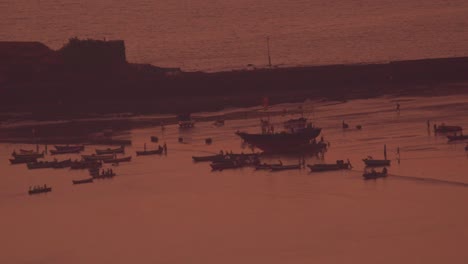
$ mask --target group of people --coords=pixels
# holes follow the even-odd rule
[[[114,175],[114,173],[112,169],[110,168],[106,169],[103,169],[101,173],[101,176],[107,176]]]
[[[42,186],[38,185],[32,186],[29,187],[29,191],[41,190],[46,189],[48,188],[46,184],[45,184]]]

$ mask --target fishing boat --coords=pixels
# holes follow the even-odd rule
[[[267,153],[275,153],[295,151],[295,149],[300,148],[302,149],[310,144],[314,144],[313,140],[321,133],[321,128],[312,127],[309,123],[309,126],[303,129],[297,129],[293,131],[289,132],[271,133],[253,134],[244,132],[236,132],[236,134],[244,140],[248,144],[253,147],[257,147]],[[319,145],[312,145],[312,147],[316,147]]]
[[[105,160],[102,161],[105,163],[113,163],[126,162],[130,162],[132,157],[130,156],[121,158],[116,158]]]
[[[275,164],[271,164],[263,163],[264,164],[259,164],[255,166],[255,169],[258,170],[272,170],[270,169],[274,166],[280,166],[283,164],[279,163]]]
[[[459,141],[468,140],[468,135],[447,135],[448,140],[449,142],[454,141]]]
[[[50,154],[52,155],[67,154],[79,153],[83,150],[82,149],[81,147],[74,147],[76,148],[71,148],[56,150],[50,150]]]
[[[27,163],[27,168],[30,169],[36,169],[49,168],[53,168],[53,164],[56,162],[46,161],[37,161],[35,162],[31,162]]]
[[[386,168],[383,168],[381,172],[376,171],[372,169],[371,171],[365,171],[363,174],[363,176],[365,180],[374,179],[385,177],[389,176],[388,175],[387,170]]]
[[[83,169],[98,168],[102,166],[102,163],[98,161],[73,161],[70,166],[71,169]]]
[[[214,162],[211,164],[210,165],[213,171],[221,171],[225,169],[230,169],[239,168],[247,166],[247,164],[241,161],[231,160],[225,160],[227,161],[219,162]]]
[[[82,155],[82,158],[87,161],[96,161],[109,160],[114,158],[114,155],[101,155],[93,154],[91,155]]]
[[[390,166],[391,161],[386,159],[380,160],[374,159],[370,156],[369,156],[365,159],[363,159],[363,161],[367,167],[377,167],[386,166]]]
[[[217,155],[201,156],[192,156],[192,158],[194,162],[204,162],[211,161],[209,162],[221,161],[225,159],[226,158],[224,154],[215,154]]]
[[[72,180],[72,183],[75,184],[82,184],[91,183],[93,182],[93,178],[87,178],[89,179],[76,180]]]
[[[460,132],[464,129],[460,126],[448,126],[444,124],[438,126],[434,124],[434,131],[437,133],[455,133]]]
[[[9,160],[11,164],[23,164],[33,162],[37,162],[37,158],[33,157],[15,157],[17,158],[9,159]]]
[[[83,145],[56,145],[54,146],[57,151],[63,151],[70,150],[81,149],[79,150],[84,151],[85,146]]]
[[[139,156],[152,155],[163,154],[163,149],[164,151],[163,147],[159,146],[159,148],[155,150],[150,150],[136,151],[136,155]]]
[[[284,127],[284,128],[289,129],[302,129],[306,127],[307,123],[307,118],[301,117],[296,119],[291,119],[286,121],[283,123]]]
[[[67,160],[60,161],[56,161],[52,164],[52,168],[57,168],[55,169],[64,168],[70,167],[72,163],[71,159],[67,159]]]
[[[105,149],[97,149],[95,150],[97,155],[113,154],[124,153],[125,149],[126,148],[122,145],[121,147],[113,149],[109,148]]]
[[[271,170],[274,171],[292,170],[300,169],[301,167],[301,165],[299,164],[295,164],[291,165],[275,165],[271,166]]]
[[[309,165],[308,163],[307,167],[309,167],[312,172],[332,171],[341,170],[351,169],[352,167],[349,161],[346,163],[342,160],[337,160],[335,164],[319,164]]]
[[[29,189],[28,194],[31,195],[50,192],[52,191],[52,188],[51,187],[47,187],[45,184],[44,186],[31,188]]]
[[[18,154],[15,152],[13,152],[12,155],[15,159],[19,159],[36,158],[42,158],[44,157],[44,153],[40,153],[36,152],[23,154]]]

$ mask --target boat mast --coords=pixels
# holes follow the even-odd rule
[[[270,52],[270,37],[268,36],[266,37],[267,43],[267,48],[268,64],[269,68],[273,67],[272,66]]]

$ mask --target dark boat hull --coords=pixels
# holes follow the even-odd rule
[[[386,166],[390,166],[391,162],[390,160],[379,160],[367,159],[363,159],[364,162],[367,167],[377,167]]]
[[[335,164],[321,164],[307,165],[307,167],[309,167],[312,173],[313,172],[334,171],[338,170],[342,170],[351,169],[350,165],[347,163],[343,163],[341,164],[337,163]]]
[[[89,179],[77,180],[72,180],[73,184],[82,184],[91,183],[93,182],[93,178],[87,178]]]
[[[121,158],[115,159],[103,160],[104,163],[111,163],[126,162],[130,162],[132,157],[130,156],[128,157]]]
[[[50,192],[52,191],[52,188],[50,187],[46,188],[43,188],[35,190],[32,190],[28,191],[28,194],[31,195]]]
[[[320,128],[308,128],[301,132],[293,133],[285,133],[263,134],[251,134],[242,132],[238,132],[237,135],[241,137],[245,142],[254,147],[258,148],[267,153],[275,153],[297,151],[295,150],[299,149],[303,150],[305,146],[309,146],[312,140],[316,138],[320,134],[321,130]]]

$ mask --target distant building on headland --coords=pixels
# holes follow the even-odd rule
[[[71,38],[68,43],[63,46],[58,52],[64,63],[68,65],[78,66],[93,67],[116,65],[122,65],[127,63],[125,51],[125,45],[123,40],[113,40],[109,41],[103,40],[95,40],[91,39],[81,40],[77,38]]]

